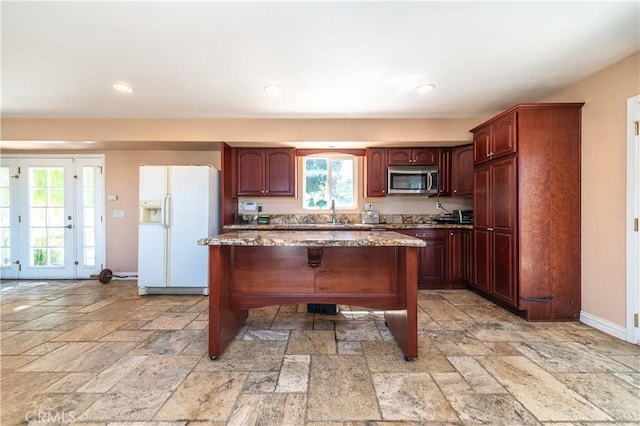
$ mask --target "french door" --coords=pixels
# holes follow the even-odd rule
[[[4,279],[67,279],[88,278],[92,274],[98,274],[104,264],[104,203],[103,156],[49,156],[45,157],[25,156],[3,156],[0,165],[0,249],[2,253],[1,274]]]

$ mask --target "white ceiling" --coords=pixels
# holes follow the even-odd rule
[[[473,117],[489,115],[520,102],[534,102],[639,50],[639,1],[567,2],[370,2],[366,1],[312,2],[94,2],[88,1],[60,2],[2,1],[2,81],[1,112],[4,117],[293,118],[414,118]],[[136,90],[128,95],[113,91],[113,82],[128,81]],[[282,94],[269,97],[262,88],[271,82],[283,86]],[[438,86],[431,93],[417,94],[415,87],[426,82]]]

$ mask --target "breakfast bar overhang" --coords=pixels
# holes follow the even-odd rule
[[[267,306],[300,303],[345,304],[383,310],[386,323],[407,361],[417,357],[417,265],[418,249],[426,244],[423,240],[390,231],[346,231],[238,231],[202,239],[197,244],[209,247],[209,355],[212,360],[222,355],[225,349],[238,333],[248,318],[248,309]]]

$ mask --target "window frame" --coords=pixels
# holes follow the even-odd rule
[[[327,152],[323,153],[317,153],[306,155],[301,158],[301,198],[302,210],[312,213],[312,212],[323,213],[331,211],[331,206],[330,202],[326,207],[308,207],[305,202],[306,196],[306,160],[310,158],[319,159],[328,159],[327,178],[329,183],[328,188],[329,196],[331,193],[331,163],[336,160],[351,160],[353,165],[352,172],[352,205],[344,205],[336,204],[336,209],[347,210],[357,210],[359,202],[358,184],[359,168],[359,163],[357,155],[342,153],[332,153]]]

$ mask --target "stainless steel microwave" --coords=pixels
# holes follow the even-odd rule
[[[439,171],[437,166],[388,166],[388,181],[387,195],[409,195],[436,194],[438,191],[438,179]]]

